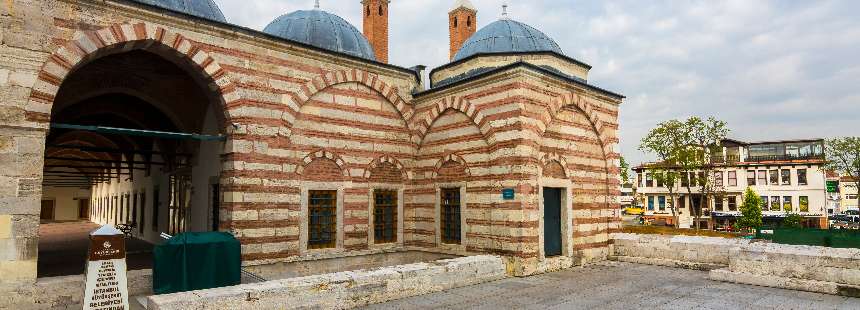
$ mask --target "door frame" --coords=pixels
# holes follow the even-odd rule
[[[554,256],[547,257],[544,249],[545,245],[544,226],[544,206],[543,187],[561,189],[561,225],[562,251],[560,256],[565,256],[569,257],[573,255],[573,228],[572,221],[573,217],[571,205],[573,201],[572,192],[572,181],[564,179],[541,177],[538,182],[538,210],[539,228],[538,226],[539,238],[538,246],[539,252],[539,257],[542,261],[548,258],[560,257]]]

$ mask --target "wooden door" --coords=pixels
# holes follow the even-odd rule
[[[561,197],[562,189],[556,188],[543,188],[544,208],[544,251],[546,257],[562,255],[561,217]]]
[[[89,219],[90,217],[90,209],[89,211],[90,200],[88,199],[80,199],[78,200],[79,204],[79,213],[78,215],[79,219]]]
[[[54,218],[54,201],[52,200],[42,200],[41,202],[41,206],[40,219],[45,220],[53,220]]]

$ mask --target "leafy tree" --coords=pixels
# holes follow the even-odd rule
[[[677,182],[680,176],[680,172],[677,167],[688,139],[683,123],[677,120],[671,120],[661,123],[650,131],[642,140],[640,144],[639,149],[644,152],[657,156],[658,163],[646,165],[646,173],[650,174],[658,183],[666,187],[672,203],[671,207],[674,225],[678,228],[678,213],[676,201],[677,191]]]
[[[620,157],[620,170],[621,168],[620,174],[623,184],[629,184],[631,183],[630,178],[629,171],[630,173],[630,167],[629,165],[624,158],[625,157]]]
[[[745,190],[743,203],[740,207],[741,217],[738,221],[738,227],[745,229],[752,229],[761,227],[762,223],[762,209],[761,211],[762,199],[750,186]]]
[[[687,147],[684,149],[682,165],[684,171],[691,172],[696,175],[695,181],[688,182],[688,194],[692,195],[691,186],[698,186],[699,195],[699,209],[691,208],[696,224],[696,229],[700,228],[701,209],[708,205],[711,196],[720,190],[715,181],[714,174],[717,167],[712,160],[722,152],[721,142],[727,137],[729,130],[724,122],[711,117],[706,120],[696,117],[690,117],[684,124],[686,135],[688,139]]]
[[[826,167],[827,169],[839,172],[841,174],[853,177],[854,180],[860,180],[860,137],[845,137],[825,140],[825,151],[827,160]],[[860,204],[860,195],[858,195],[858,204]]]
[[[801,221],[802,223],[802,216],[798,214],[792,213],[790,214],[789,214],[783,219],[782,223],[782,227],[785,228],[802,228]]]

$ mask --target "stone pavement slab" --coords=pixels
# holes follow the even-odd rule
[[[711,309],[715,310],[730,309],[860,309],[860,298],[855,298],[720,282],[708,280],[708,272],[619,262],[605,262],[594,265],[524,278],[510,278],[433,294],[424,295],[366,307],[365,309],[586,309]]]

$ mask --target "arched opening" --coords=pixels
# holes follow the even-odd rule
[[[458,18],[456,17],[454,17],[453,24],[455,28],[458,27]]]
[[[151,267],[151,245],[160,242],[162,233],[173,235],[188,231],[210,231],[219,229],[221,153],[223,149],[225,116],[220,92],[214,91],[213,81],[189,59],[178,56],[175,50],[158,43],[130,51],[103,50],[95,52],[97,57],[73,68],[61,84],[52,106],[49,131],[46,137],[38,269],[38,277],[82,274],[87,247],[87,233],[97,225],[110,224],[122,229],[130,238],[127,244],[129,269],[143,269]]]

